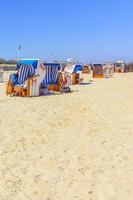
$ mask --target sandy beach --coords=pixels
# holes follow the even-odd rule
[[[31,98],[11,97],[5,95],[5,83],[0,83],[0,200],[133,200],[133,156],[132,158],[133,147],[133,73],[124,74],[115,74],[111,79],[92,79],[90,75],[85,75],[84,84],[70,87],[74,91],[69,94],[63,94]]]

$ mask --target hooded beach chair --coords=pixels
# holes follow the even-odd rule
[[[46,73],[45,77],[43,81],[43,86],[47,87],[49,89],[47,90],[57,91],[61,91],[61,86],[62,88],[63,82],[62,75],[60,71],[61,70],[61,66],[60,63],[43,63],[44,68],[46,69]]]
[[[65,69],[64,73],[65,73],[64,77],[66,80],[67,85],[72,85],[80,83],[80,81],[84,80],[83,79],[81,80],[80,74],[81,74],[83,70],[83,66],[78,64],[68,64]]]
[[[101,64],[93,64],[93,78],[104,78],[104,74],[103,65]]]
[[[45,67],[39,63],[39,59],[23,59],[19,61],[18,61],[16,69],[17,69],[17,74],[14,74],[10,76],[7,86],[6,90],[6,94],[24,96],[39,96],[39,91],[40,85],[44,78],[46,73]]]
[[[125,65],[124,61],[119,60],[119,62],[118,60],[115,64],[115,72],[120,73],[124,73],[125,69]]]

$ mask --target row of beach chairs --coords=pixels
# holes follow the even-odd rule
[[[66,85],[70,85],[79,84],[83,82],[83,78],[82,78],[81,74],[84,73],[84,67],[81,65],[68,64],[62,72],[62,69],[60,63],[44,63],[39,61],[39,59],[22,59],[20,60],[19,60],[16,66],[16,72],[12,73],[9,77],[6,88],[6,94],[12,96],[25,96],[29,97],[34,96],[39,96],[44,94],[48,91],[59,92],[70,92],[70,88]],[[114,69],[113,66],[97,64],[94,64],[92,69],[91,69],[93,74],[93,78],[109,78],[114,73]],[[88,72],[89,74],[90,69],[90,67]],[[87,72],[86,70],[87,68],[86,67],[85,72]]]
[[[38,96],[42,95],[48,91],[58,92],[67,91],[65,92],[70,91],[70,88],[65,88],[65,84],[61,71],[61,67],[59,63],[40,63],[39,59],[23,59],[19,61],[18,62],[16,68],[16,72],[10,75],[6,88],[6,94],[12,96],[20,96],[27,97]]]

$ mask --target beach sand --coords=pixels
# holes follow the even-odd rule
[[[133,73],[115,74],[111,79],[94,79],[90,82],[91,76],[85,75],[85,84],[81,85],[72,86],[73,93],[68,94],[63,94],[31,98],[11,97],[5,95],[5,83],[0,83],[0,200],[132,200],[133,198],[133,101]]]

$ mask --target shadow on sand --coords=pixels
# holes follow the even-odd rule
[[[90,82],[88,83],[81,83],[78,85],[90,85],[94,82]]]

